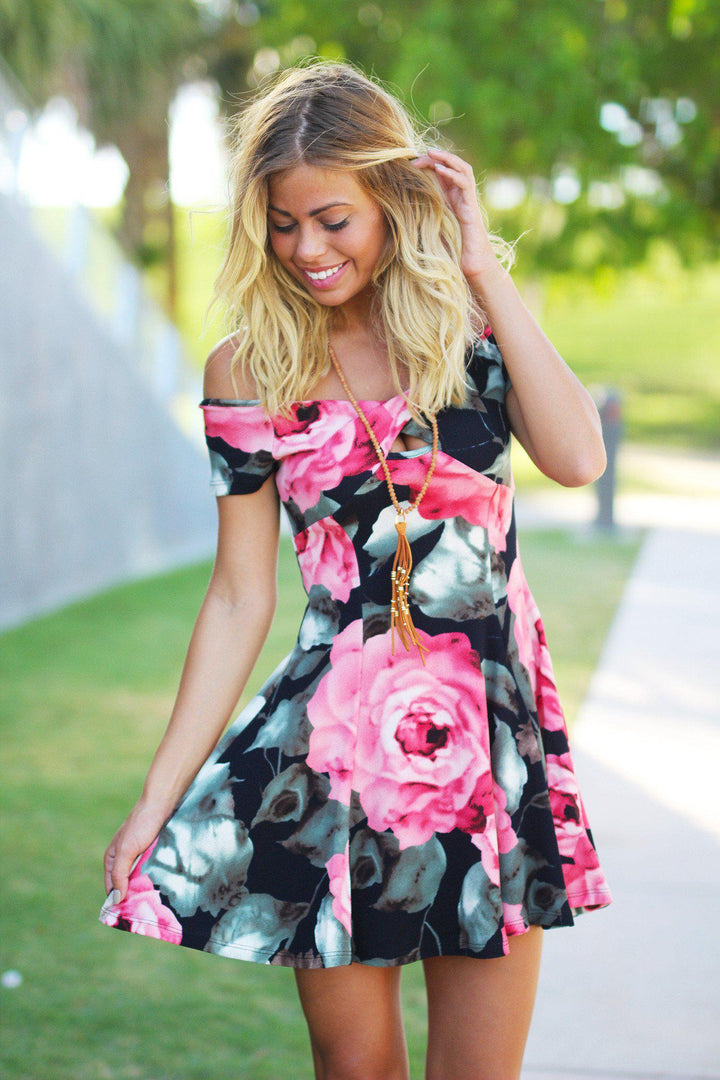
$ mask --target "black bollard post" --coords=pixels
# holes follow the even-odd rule
[[[595,391],[594,396],[600,415],[607,460],[607,465],[603,474],[595,483],[598,500],[598,507],[595,523],[596,527],[611,532],[615,529],[614,512],[614,500],[616,481],[615,465],[617,452],[622,432],[622,411],[621,406],[622,398],[620,392],[611,387],[601,387]]]

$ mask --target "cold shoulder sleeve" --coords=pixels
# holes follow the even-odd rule
[[[491,330],[488,326],[483,333],[477,337],[473,345],[468,366],[468,370],[482,396],[498,400],[503,402],[512,384],[499,347]]]
[[[216,495],[247,494],[257,491],[271,474],[277,469],[278,463],[273,455],[274,431],[272,423],[265,410],[258,401],[216,398],[204,398],[199,404],[204,416],[205,439],[210,458],[211,470],[210,485]]]

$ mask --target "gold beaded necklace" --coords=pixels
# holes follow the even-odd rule
[[[366,430],[382,467],[391,500],[397,514],[395,524],[398,535],[398,543],[391,573],[392,587],[391,608],[392,654],[394,655],[396,629],[402,645],[409,651],[415,644],[424,666],[424,653],[430,650],[420,641],[413,623],[408,603],[408,591],[410,574],[412,567],[412,553],[406,534],[406,516],[413,510],[417,509],[427,489],[436,466],[439,438],[436,418],[433,414],[429,414],[433,435],[431,461],[425,480],[413,503],[406,507],[401,506],[397,498],[385,455],[366,416],[354,396],[341,369],[332,346],[328,343],[331,359],[340,380],[347,394]]]

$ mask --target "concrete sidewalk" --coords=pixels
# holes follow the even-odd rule
[[[669,494],[658,492],[633,492],[615,496],[615,520],[620,531],[650,528],[674,528],[720,536],[720,496],[711,493],[703,496],[684,494]],[[597,498],[591,489],[585,487],[526,493],[519,491],[516,496],[517,522],[520,538],[527,528],[562,528],[575,525],[591,530],[597,511]]]
[[[576,769],[600,857],[615,897],[608,909],[581,915],[574,927],[545,933],[543,969],[523,1075],[528,1080],[619,1080],[623,1078],[720,1078],[720,607],[720,500],[712,499],[687,501],[687,513],[678,517],[677,499],[667,500],[664,524],[659,503],[653,503],[661,520],[647,534],[570,740]],[[527,503],[518,509],[519,526],[531,525],[532,507]],[[617,518],[622,528],[643,524],[621,510]]]

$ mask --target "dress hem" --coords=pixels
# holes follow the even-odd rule
[[[267,952],[241,945],[215,942],[210,938],[200,945],[198,936],[187,932],[181,933],[169,929],[152,920],[133,918],[131,926],[110,921],[101,914],[98,919],[102,925],[188,948],[196,949],[212,954],[275,966],[286,966],[300,968],[314,968],[344,966],[356,962],[374,966],[398,966],[438,956],[471,956],[483,951],[487,946],[487,941],[480,944],[468,943],[465,947],[453,942],[446,946],[441,941],[442,951],[423,956],[419,950],[402,957],[378,957],[371,960],[360,959],[348,950],[325,952],[322,957],[306,957],[281,949],[268,956]],[[573,916],[610,905],[612,898],[609,893],[583,893],[581,898],[569,898],[568,902]],[[528,924],[522,921],[501,924],[507,936],[520,936],[537,924],[545,930],[573,924],[566,922],[560,922],[554,916],[552,922],[544,923],[539,921]],[[444,952],[445,947],[454,951]]]

